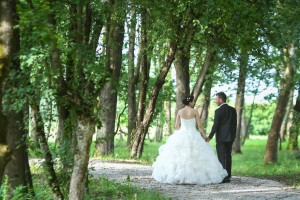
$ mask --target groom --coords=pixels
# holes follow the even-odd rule
[[[216,104],[220,107],[215,111],[214,122],[210,135],[206,138],[206,142],[209,142],[213,137],[216,132],[216,148],[219,160],[228,173],[228,176],[224,178],[222,183],[226,183],[230,182],[232,160],[231,155],[232,145],[234,140],[236,136],[237,116],[235,108],[229,106],[226,102],[226,95],[223,91],[216,94]]]

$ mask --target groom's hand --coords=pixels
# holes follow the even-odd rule
[[[207,141],[205,142],[209,142],[211,140],[208,136],[205,140]]]

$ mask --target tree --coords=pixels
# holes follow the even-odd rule
[[[279,133],[282,122],[287,104],[288,102],[288,98],[290,91],[293,86],[294,71],[294,67],[292,63],[292,58],[294,55],[294,49],[292,45],[290,44],[287,49],[283,50],[284,61],[283,76],[282,74],[281,86],[277,105],[272,122],[272,124],[268,135],[268,139],[264,157],[264,163],[266,164],[270,162],[277,162],[277,153],[278,143]]]
[[[175,58],[174,63],[176,71],[176,105],[175,116],[177,116],[178,110],[182,109],[184,106],[183,102],[182,104],[182,100],[186,95],[190,94],[190,86],[189,88],[190,80],[189,68],[190,60],[190,54],[192,42],[195,31],[195,27],[193,27],[191,22],[188,22],[186,26],[186,27],[183,28],[184,34],[183,32],[183,37],[180,38],[179,45]]]
[[[2,182],[3,176],[4,171],[7,164],[11,157],[11,151],[8,145],[7,140],[7,119],[3,113],[3,106],[2,102],[3,92],[2,90],[5,78],[6,78],[9,71],[14,53],[14,48],[13,37],[14,39],[13,32],[13,27],[16,21],[17,21],[16,16],[16,1],[9,1],[3,0],[5,1],[1,1],[0,8],[0,147],[1,151],[0,162],[0,182]]]
[[[298,90],[298,95],[295,106],[294,105],[293,110],[292,127],[291,125],[289,132],[290,130],[289,142],[288,140],[287,150],[297,150],[299,149],[298,144],[299,129],[300,113],[300,86]]]
[[[4,172],[8,179],[9,188],[8,193],[10,194],[9,198],[13,197],[12,191],[20,186],[23,187],[23,192],[25,193],[29,191],[27,186],[32,187],[32,180],[30,171],[29,166],[28,154],[27,150],[28,148],[26,138],[27,140],[28,132],[26,129],[28,118],[24,116],[28,115],[28,103],[26,100],[22,102],[17,95],[23,94],[22,90],[24,77],[29,77],[21,71],[19,55],[20,51],[20,33],[19,28],[14,28],[12,34],[12,40],[10,44],[12,55],[9,72],[7,79],[5,80],[5,84],[4,88],[5,90],[3,98],[4,102],[3,104],[4,110],[8,124],[7,125],[7,137],[6,135],[7,142],[12,152],[12,158],[7,164]],[[12,16],[12,25],[14,26],[18,25],[19,16],[16,11],[16,6],[14,1],[11,8]],[[23,99],[27,99],[24,95]]]
[[[240,57],[239,63],[240,68],[239,72],[238,85],[236,99],[236,103],[235,107],[237,112],[237,123],[236,138],[233,144],[232,148],[233,152],[238,153],[242,153],[241,150],[241,135],[242,119],[244,107],[244,97],[245,89],[247,74],[248,61],[249,57],[248,53],[243,50],[242,51]]]
[[[129,74],[128,81],[128,132],[127,143],[127,147],[130,148],[132,138],[134,133],[136,129],[136,117],[137,113],[136,108],[136,85],[138,81],[139,73],[139,65],[136,66],[136,72],[135,74],[134,65],[135,67],[134,61],[135,55],[134,57],[134,52],[136,29],[136,10],[134,6],[132,6],[131,9],[131,20],[130,25],[129,42],[128,63],[128,76]]]

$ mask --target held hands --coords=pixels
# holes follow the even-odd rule
[[[208,137],[206,137],[205,140],[207,142],[209,142],[211,139]]]

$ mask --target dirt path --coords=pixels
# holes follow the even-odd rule
[[[187,200],[206,199],[206,200],[211,199],[215,200],[219,199],[226,200],[232,199],[266,200],[264,199],[273,200],[277,199],[292,200],[300,200],[300,191],[283,185],[282,184],[271,180],[267,180],[249,177],[245,177],[233,176],[230,183],[222,184],[202,185],[174,185],[158,183],[151,177],[152,171],[151,166],[146,166],[129,163],[121,163],[102,161],[98,159],[91,159],[89,164],[90,172],[91,173],[98,176],[103,175],[111,180],[115,179],[119,182],[123,182],[129,175],[133,185],[137,185],[146,189],[153,189],[158,190],[160,194],[166,197],[170,197],[173,199]]]

